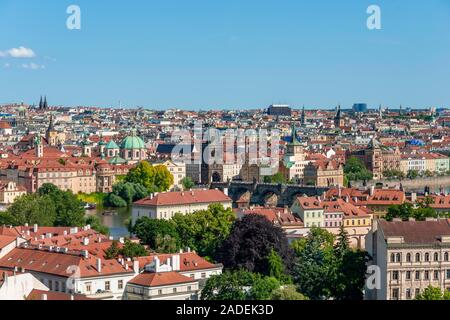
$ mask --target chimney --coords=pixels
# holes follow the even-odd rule
[[[173,255],[172,258],[172,270],[175,271],[180,271],[180,256],[178,255]]]
[[[48,299],[47,294],[42,294],[41,296],[41,300],[47,300]]]
[[[189,246],[187,249],[188,254],[189,253],[191,252],[191,248]]]
[[[128,271],[129,267],[129,266],[126,262],[125,266],[125,270]]]
[[[125,243],[125,241],[123,237],[122,236],[119,240],[120,243],[123,244]]]
[[[155,257],[155,272],[159,272],[160,268],[160,261],[158,257]]]
[[[36,233],[38,232],[38,224],[34,224],[33,228],[33,232]]]
[[[97,259],[97,270],[100,274],[102,270],[102,261],[101,259]]]
[[[85,246],[89,245],[89,239],[90,238],[86,237],[84,238],[83,239],[83,245]]]
[[[70,301],[71,299],[73,302],[74,298],[74,295],[71,295],[70,297]]]
[[[371,186],[370,189],[370,196],[373,196],[375,191],[375,186]]]
[[[227,197],[229,195],[229,191],[228,188],[224,188],[224,193]]]
[[[348,197],[347,195],[345,200],[348,204],[350,200],[349,197],[349,195]]]
[[[89,255],[89,254],[88,250],[83,250],[82,253],[83,257],[87,259],[88,259]]]
[[[135,274],[139,274],[140,269],[139,268],[139,262],[140,261],[136,260],[134,261],[133,262],[133,270]]]
[[[338,189],[338,197],[341,198],[342,194],[342,190],[340,186]]]
[[[64,236],[67,236],[68,232],[67,234],[67,230],[64,230],[63,233]]]

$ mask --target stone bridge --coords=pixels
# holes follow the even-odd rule
[[[294,185],[274,184],[243,182],[224,182],[220,183],[212,183],[210,187],[213,189],[219,189],[223,191],[227,191],[229,196],[235,204],[244,194],[250,195],[249,202],[252,205],[259,205],[263,206],[274,201],[277,206],[282,207],[287,206],[291,207],[296,197],[304,195],[311,196],[322,196],[324,192],[328,191],[330,188],[320,188],[308,186]]]

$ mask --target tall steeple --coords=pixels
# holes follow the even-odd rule
[[[46,110],[48,109],[47,99],[46,96],[44,98],[43,109]]]
[[[340,128],[343,124],[343,122],[341,116],[341,107],[342,106],[338,105],[335,118],[334,120],[335,126],[336,128]]]
[[[302,109],[301,120],[301,125],[304,126],[306,122],[305,108],[304,105]]]
[[[379,119],[381,120],[383,117],[382,107],[380,103],[379,108]]]
[[[39,107],[40,111],[43,107],[43,100],[42,96],[40,98]]]

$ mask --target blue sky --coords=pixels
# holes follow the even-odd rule
[[[272,103],[285,103],[295,106],[333,108],[339,103],[347,108],[356,102],[367,102],[370,106],[411,107],[450,107],[450,2],[445,0],[414,1],[398,0],[348,0],[344,1],[324,0],[307,1],[299,0],[158,0],[113,0],[0,0],[0,52],[22,47],[33,50],[36,56],[32,58],[0,57],[0,103],[13,102],[37,103],[41,94],[47,94],[50,104],[114,106],[142,106],[150,108],[166,108],[175,107],[191,109],[264,107]],[[80,5],[82,15],[82,28],[79,32],[66,29],[66,8],[72,4]],[[382,30],[369,31],[366,26],[367,7],[372,4],[380,5],[382,12]]]

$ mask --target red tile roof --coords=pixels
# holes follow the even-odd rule
[[[148,206],[155,206],[178,205],[186,205],[200,203],[230,202],[233,201],[220,190],[192,190],[194,191],[178,192],[172,192],[160,193],[153,197],[148,197],[144,199],[138,201],[134,203],[135,205]]]
[[[306,210],[312,210],[323,209],[323,203],[321,200],[314,197],[298,197],[297,200],[301,207]]]
[[[150,273],[146,272],[141,274],[140,274],[135,277],[129,281],[130,284],[134,284],[147,287],[166,286],[166,285],[188,283],[196,283],[196,280],[189,277],[184,276],[176,272],[172,272]]]
[[[444,219],[434,221],[413,221],[391,222],[383,220],[379,220],[379,226],[383,233],[385,238],[390,237],[403,237],[405,242],[411,244],[431,244],[440,243],[439,237],[444,236],[450,236],[450,226],[448,221]]]
[[[52,291],[48,291],[33,289],[27,297],[26,300],[42,300],[42,297],[45,293],[47,301],[48,300],[54,300],[58,301],[71,300],[71,295],[66,293]],[[83,295],[75,294],[77,295],[73,295],[73,300],[97,300],[95,299],[89,298],[84,295]]]

